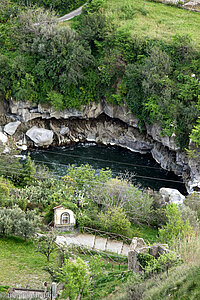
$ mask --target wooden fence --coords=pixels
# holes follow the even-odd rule
[[[132,241],[132,239],[122,235],[108,232],[103,231],[87,227],[81,227],[81,232],[96,235],[94,236],[98,236],[111,239],[114,240],[118,240],[119,242],[119,240],[126,244],[130,245]]]

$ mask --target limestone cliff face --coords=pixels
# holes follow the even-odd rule
[[[157,124],[150,125],[146,125],[146,129],[142,133],[138,127],[138,121],[125,104],[121,106],[114,106],[104,101],[97,103],[91,103],[78,109],[66,109],[62,111],[57,111],[52,107],[39,104],[34,105],[29,102],[15,102],[12,98],[8,105],[1,106],[0,130],[1,134],[9,138],[12,134],[18,146],[24,147],[25,143],[29,147],[43,147],[63,145],[68,145],[79,142],[94,142],[106,145],[116,145],[141,153],[151,153],[153,157],[163,168],[183,177],[188,191],[200,189],[200,167],[199,162],[187,158],[185,153],[181,152],[175,142],[175,134],[170,137],[161,135],[161,130]]]

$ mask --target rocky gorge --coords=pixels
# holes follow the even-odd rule
[[[1,102],[0,113],[0,143],[4,146],[2,151],[9,151],[9,144],[12,139],[18,148],[24,150],[28,148],[56,146],[70,145],[74,143],[83,142],[94,142],[98,144],[119,146],[142,154],[147,153],[151,153],[153,158],[160,164],[162,168],[173,172],[177,175],[182,177],[186,185],[188,192],[199,191],[200,187],[200,165],[197,159],[189,158],[185,152],[181,152],[176,143],[174,134],[170,137],[162,135],[160,127],[156,124],[150,125],[146,123],[145,128],[142,132],[139,127],[139,122],[129,110],[125,104],[121,105],[113,105],[104,101],[97,103],[92,103],[83,106],[79,109],[66,109],[62,111],[56,111],[53,107],[45,105],[31,103],[27,101],[21,102],[17,102],[12,99],[8,102]]]

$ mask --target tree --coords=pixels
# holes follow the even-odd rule
[[[178,238],[182,239],[186,236],[193,235],[194,233],[193,229],[192,228],[189,223],[189,220],[187,219],[183,221],[181,217],[181,212],[176,204],[171,204],[166,207],[166,215],[168,220],[165,226],[164,226],[160,229],[159,230],[159,238],[161,242],[168,243],[172,242],[173,239]]]
[[[26,243],[27,239],[28,238],[33,237],[37,230],[40,222],[40,218],[33,211],[29,211],[25,212],[17,206],[12,207],[14,208],[4,208],[0,210],[0,231],[2,234],[4,239],[6,235],[12,234],[14,235],[24,237]]]
[[[48,261],[49,261],[50,255],[54,252],[57,247],[55,243],[56,241],[56,234],[54,230],[52,230],[47,233],[48,234],[38,235],[35,239],[35,244],[38,252],[46,256],[47,260]]]
[[[77,298],[88,294],[88,290],[90,283],[90,276],[88,268],[86,264],[81,258],[77,258],[75,262],[68,259],[65,263],[63,267],[59,269],[58,273],[57,271],[59,281],[63,283],[64,285],[64,289],[62,293],[62,297],[67,298],[71,300],[77,299],[81,299],[82,298]]]
[[[101,185],[107,181],[112,177],[112,173],[111,170],[107,169],[101,169],[97,174],[94,168],[88,164],[82,164],[81,166],[77,167],[74,165],[69,166],[67,171],[67,175],[62,178],[67,182],[68,182],[72,185],[79,191],[85,191],[89,192],[89,189],[90,191],[92,187],[99,185],[97,184]]]
[[[18,224],[18,234],[24,238],[25,242],[27,241],[27,238],[29,238],[33,237],[36,233],[38,229],[40,223],[40,219],[39,216],[36,215],[34,211],[27,211],[22,218],[19,219]]]
[[[188,220],[190,225],[194,230],[198,230],[200,227],[200,225],[198,217],[197,211],[192,210],[190,207],[184,204],[180,206],[181,217],[183,221]]]
[[[59,98],[59,107],[62,100],[62,94],[68,93],[69,86],[78,84],[79,80],[84,78],[84,72],[87,67],[92,64],[93,60],[88,46],[84,46],[79,36],[76,31],[67,26],[68,27],[59,26],[56,19],[55,15],[40,8],[36,9],[28,9],[27,11],[20,14],[16,27],[16,31],[18,32],[17,42],[21,50],[33,55],[36,60],[35,68],[33,70],[33,76],[40,81],[53,80],[53,84],[49,88],[48,93],[54,87],[53,92],[56,88],[56,94],[50,94],[51,96]],[[57,90],[62,93],[61,94],[57,93]],[[53,102],[56,99],[52,99]]]
[[[36,171],[36,169],[33,162],[32,161],[30,155],[28,155],[26,161],[26,162],[23,169],[24,170],[23,177],[23,184],[26,185],[32,185],[34,183],[35,179],[34,175]]]
[[[4,239],[5,237],[5,236],[12,233],[13,225],[14,220],[13,219],[11,216],[11,209],[8,209],[4,208],[0,210],[0,231],[3,236]]]
[[[0,176],[0,204],[2,207],[5,203],[5,200],[8,198],[9,194],[9,187],[12,186],[9,181],[9,180],[6,179]]]
[[[0,172],[0,177],[1,175],[5,178],[8,179],[15,184],[19,186],[21,185],[23,177],[23,167],[18,158],[15,157],[15,155],[19,154],[19,151],[14,149],[12,149],[10,153],[1,154],[0,157],[0,167],[1,165]],[[1,148],[0,150],[1,152]]]
[[[190,133],[190,138],[192,141],[192,142],[196,143],[196,146],[200,148],[200,116],[197,120],[197,126],[196,124],[192,130],[191,135]]]

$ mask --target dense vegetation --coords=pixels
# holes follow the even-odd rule
[[[62,16],[63,15],[68,13],[84,4],[86,2],[83,0],[27,0],[12,0],[10,1],[18,4],[21,6],[27,6],[32,7],[36,5],[40,7],[44,7],[46,9],[53,10],[58,14]]]
[[[115,292],[118,285],[121,294],[123,288],[128,288],[132,284],[141,288],[136,291],[132,288],[133,292],[145,294],[147,282],[147,278],[166,272],[167,268],[185,263],[199,256],[199,247],[195,248],[194,245],[198,240],[194,233],[198,234],[199,222],[197,213],[191,209],[194,197],[197,199],[195,209],[199,212],[200,203],[198,194],[188,196],[184,205],[179,208],[175,205],[161,206],[159,194],[150,190],[141,191],[126,178],[113,178],[110,169],[101,169],[98,173],[89,165],[83,165],[79,167],[69,166],[66,176],[62,178],[56,178],[44,167],[36,167],[29,157],[26,163],[16,170],[14,166],[18,164],[17,160],[11,161],[8,168],[1,169],[0,186],[0,232],[1,236],[0,243],[4,266],[14,258],[12,270],[16,273],[19,267],[26,266],[26,273],[20,272],[20,279],[27,275],[29,279],[23,281],[34,286],[41,283],[35,276],[41,275],[54,281],[63,283],[65,287],[62,296],[74,299],[80,294],[86,299],[90,299],[91,295],[98,299]],[[53,223],[53,208],[58,205],[74,210],[77,220],[76,227],[80,230],[84,226],[130,237],[136,236],[144,238],[147,243],[153,243],[157,241],[167,243],[174,249],[174,253],[163,255],[155,261],[150,254],[141,254],[140,258],[143,269],[143,276],[137,275],[127,270],[127,257],[98,253],[79,247],[65,248],[56,246],[55,242],[57,233],[53,231],[46,232],[46,224]],[[6,267],[1,279],[2,284],[12,285],[17,283],[19,279],[10,273],[10,269]],[[38,267],[34,268],[35,261],[39,254],[46,257],[46,261],[40,258]],[[3,154],[0,159],[7,161],[10,154]],[[43,234],[35,238],[35,233],[39,230]],[[177,253],[181,253],[182,260],[177,259]],[[27,261],[24,255],[24,250],[27,254]],[[34,272],[32,276],[28,276],[30,272]],[[9,236],[16,235],[15,239]],[[12,248],[15,254],[11,255]],[[34,243],[29,240],[34,238]],[[22,242],[21,236],[26,242]]]
[[[118,296],[110,299],[120,300],[124,299],[128,300],[137,299],[153,300],[170,299],[176,300],[183,299],[198,299],[200,294],[199,277],[199,267],[200,263],[199,258],[199,244],[200,240],[198,235],[194,237],[188,237],[178,242],[177,240],[176,243],[175,248],[184,260],[184,264],[180,265],[175,268],[169,269],[169,273],[155,274],[150,278],[144,281],[139,281],[134,278],[130,279],[124,286],[120,288],[120,292]]]
[[[116,1],[92,0],[83,10],[83,14],[71,23],[57,23],[55,14],[41,8],[28,8],[3,0],[0,5],[1,16],[0,57],[0,93],[5,99],[9,100],[11,96],[18,100],[29,100],[34,102],[49,103],[57,109],[63,109],[67,107],[77,107],[92,101],[98,101],[103,98],[110,102],[119,104],[126,102],[133,113],[139,118],[141,129],[144,123],[159,123],[162,129],[162,134],[170,136],[175,133],[178,145],[183,149],[189,145],[189,137],[199,145],[199,125],[195,126],[199,113],[200,76],[199,31],[200,18],[199,14],[160,4],[144,1],[144,5],[139,4],[135,1],[126,1],[122,4]],[[38,5],[44,2],[36,1]]]

